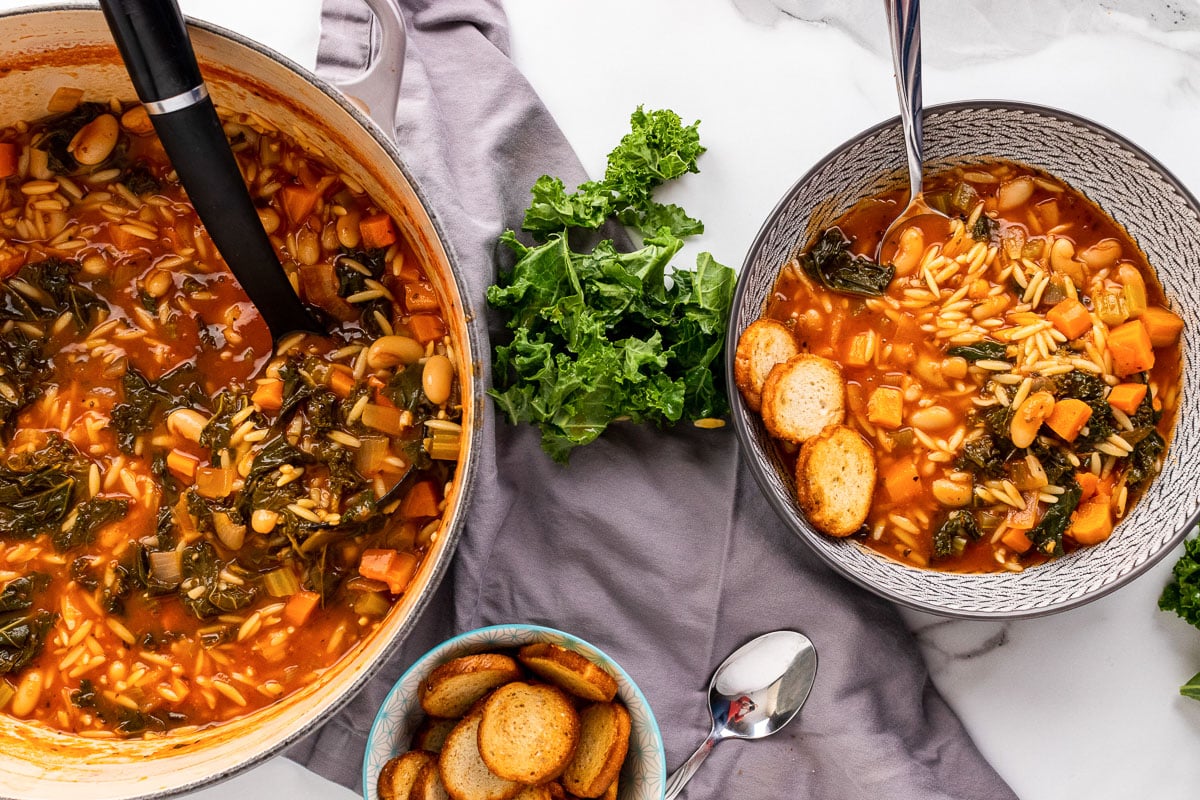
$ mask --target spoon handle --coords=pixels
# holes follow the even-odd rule
[[[688,760],[669,777],[665,787],[664,800],[673,800],[679,794],[707,757],[715,745],[721,738],[714,727],[714,729]]]
[[[923,157],[922,115],[923,111],[921,64],[920,0],[886,0],[891,46],[909,170],[911,198],[915,199],[921,192],[921,180]]]

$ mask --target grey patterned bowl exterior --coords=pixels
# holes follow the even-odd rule
[[[377,785],[379,773],[389,759],[406,751],[418,724],[423,717],[418,698],[418,687],[436,667],[456,657],[490,651],[510,650],[536,642],[549,642],[579,653],[606,670],[617,679],[619,699],[629,711],[631,724],[629,748],[619,782],[619,800],[663,800],[666,778],[664,746],[656,719],[645,696],[623,668],[604,652],[576,636],[552,628],[526,624],[504,624],[475,629],[445,641],[418,659],[400,678],[383,702],[369,734],[363,764],[363,800],[379,800]]]
[[[800,513],[794,499],[794,480],[778,457],[760,420],[732,390],[733,418],[739,439],[759,484],[778,513],[813,552],[851,580],[888,599],[913,608],[952,617],[1011,618],[1044,615],[1080,605],[1122,586],[1162,558],[1197,524],[1200,475],[1200,398],[1196,391],[1199,366],[1193,354],[1200,352],[1200,210],[1194,197],[1164,167],[1132,143],[1097,124],[1055,109],[1015,103],[974,101],[927,108],[924,120],[925,157],[928,172],[1001,158],[1046,170],[1085,194],[1128,231],[1156,270],[1172,309],[1185,320],[1183,382],[1176,426],[1160,475],[1107,541],[1021,573],[957,574],[918,569],[879,555],[856,541],[832,539],[817,532]],[[905,183],[902,135],[897,119],[863,132],[830,154],[790,189],[760,230],[740,272],[730,322],[726,365],[728,385],[733,387],[733,347],[744,329],[761,314],[782,265],[819,232],[860,199]]]

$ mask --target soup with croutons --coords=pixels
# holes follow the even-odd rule
[[[1107,539],[1160,468],[1175,418],[1179,392],[1181,319],[1171,311],[1150,265],[1127,233],[1082,194],[1049,175],[1019,165],[1000,162],[951,170],[928,179],[925,198],[951,218],[948,235],[919,224],[901,230],[894,254],[883,264],[874,260],[883,233],[905,204],[905,191],[864,199],[784,267],[761,319],[749,327],[738,345],[738,383],[749,404],[760,411],[782,454],[796,464],[798,501],[814,527],[834,536],[858,536],[866,546],[914,566],[968,572],[1022,569]]]

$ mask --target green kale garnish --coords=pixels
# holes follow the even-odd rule
[[[686,127],[678,116],[670,110],[645,111],[640,106],[631,116],[631,131],[608,156],[608,166],[603,180],[584,182],[573,194],[567,194],[561,180],[548,176],[539,177],[532,190],[533,200],[521,226],[541,243],[570,228],[597,229],[611,216],[645,234],[652,235],[665,228],[676,238],[704,232],[702,223],[690,217],[679,207],[655,202],[651,195],[657,187],[688,172],[698,173],[697,159],[706,149],[699,144],[698,122]]]
[[[1190,624],[1200,628],[1200,538],[1194,538],[1185,542],[1184,552],[1174,566],[1172,580],[1163,590],[1158,603],[1160,610],[1173,611]]]
[[[815,244],[798,259],[801,267],[808,276],[822,286],[833,292],[862,296],[879,296],[885,293],[894,275],[894,267],[890,264],[880,264],[864,256],[852,254],[850,250],[850,241],[839,228],[833,227],[822,232]]]
[[[699,231],[699,224],[674,207],[654,203],[650,192],[661,183],[695,169],[695,158],[702,152],[694,126],[684,127],[672,112],[643,112],[640,108],[633,116],[634,130],[611,155],[604,181],[584,184],[575,195],[565,195],[561,183],[547,176],[538,181],[524,227],[545,243],[526,247],[511,230],[500,238],[517,256],[516,266],[487,291],[489,304],[508,313],[512,340],[496,347],[493,398],[514,424],[527,420],[541,426],[543,448],[557,460],[566,461],[571,448],[593,441],[616,418],[661,424],[724,415],[728,404],[713,370],[724,344],[724,328],[732,298],[734,273],[703,252],[694,271],[674,270],[667,279],[668,263],[683,245],[679,236]],[[575,252],[568,243],[568,228],[596,228],[612,216],[646,233],[641,249],[623,254],[610,239],[599,243],[591,252]],[[398,376],[388,390],[399,405],[406,406],[413,395],[410,375]]]

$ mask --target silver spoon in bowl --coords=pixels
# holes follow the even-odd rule
[[[890,263],[898,248],[901,236],[906,229],[915,225],[922,229],[925,241],[943,241],[949,232],[949,217],[925,204],[922,189],[923,154],[920,10],[920,0],[886,0],[889,30],[910,183],[910,198],[908,204],[880,239],[877,256],[881,263]]]
[[[731,654],[715,672],[709,684],[710,713],[713,721],[711,733],[691,757],[668,778],[663,800],[673,800],[695,773],[717,743],[729,738],[758,739],[772,735],[793,719],[807,699],[816,677],[817,657],[815,647],[807,637],[794,631],[780,630],[757,637]]]

